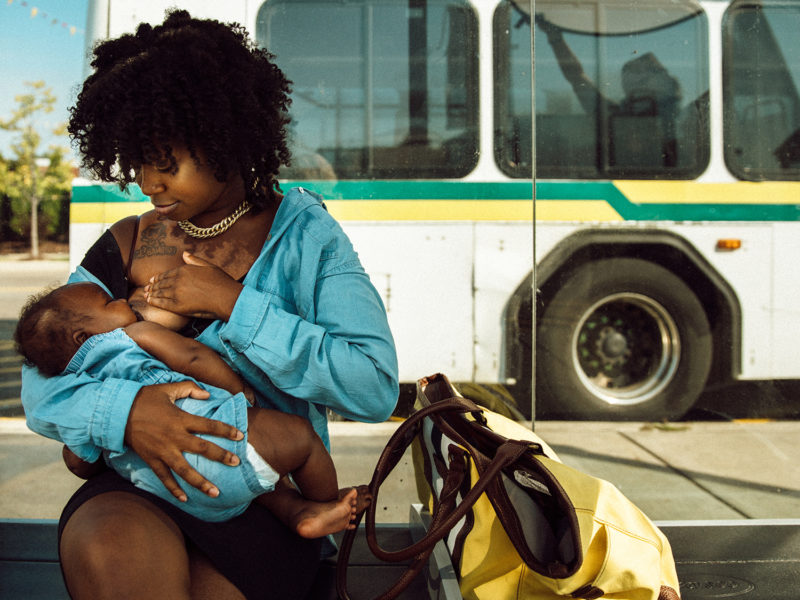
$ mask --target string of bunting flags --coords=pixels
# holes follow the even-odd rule
[[[30,17],[35,18],[40,17],[46,20],[49,20],[51,26],[60,24],[62,28],[68,30],[71,36],[77,33],[84,33],[84,30],[68,23],[47,12],[44,11],[26,0],[7,0],[7,7],[13,4],[25,8],[30,8]]]

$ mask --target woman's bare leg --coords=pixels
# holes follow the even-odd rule
[[[223,575],[216,569],[205,555],[190,544],[188,550],[190,563],[191,595],[191,600],[245,600],[245,596]]]
[[[92,599],[165,598],[190,600],[190,580],[189,559],[182,534],[176,525],[159,509],[141,497],[123,492],[108,492],[93,497],[78,508],[70,518],[63,530],[60,545],[61,562],[70,594],[74,600]]]
[[[182,534],[174,522],[153,504],[136,495],[123,492],[109,492],[94,497],[83,504],[68,521],[61,536],[61,560],[70,593],[74,600],[91,599],[160,598],[202,600],[244,600],[244,595],[210,563],[200,551],[192,547],[188,551]]]

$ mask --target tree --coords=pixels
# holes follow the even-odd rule
[[[12,142],[11,148],[14,158],[4,162],[0,168],[0,192],[11,199],[15,220],[11,228],[18,230],[25,225],[29,225],[31,258],[39,259],[39,224],[40,202],[60,198],[69,192],[72,168],[65,158],[65,148],[51,145],[46,151],[41,150],[42,137],[39,132],[39,120],[45,114],[52,112],[56,99],[51,90],[41,81],[24,83],[30,92],[14,97],[18,105],[9,119],[0,119],[0,128],[20,134]],[[56,135],[66,135],[65,127],[61,125],[51,131]]]

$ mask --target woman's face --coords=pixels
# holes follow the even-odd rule
[[[218,181],[211,170],[207,167],[203,156],[199,156],[200,165],[194,160],[186,148],[172,145],[173,162],[166,158],[160,163],[143,165],[137,172],[136,180],[145,195],[149,196],[155,211],[159,216],[173,221],[188,220],[201,227],[212,225],[232,213],[244,198],[244,186],[240,177],[231,175],[223,182]]]

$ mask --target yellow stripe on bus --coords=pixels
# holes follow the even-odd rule
[[[333,216],[342,221],[531,221],[533,213],[532,202],[515,200],[384,200],[379,201],[325,200],[326,205]],[[537,220],[622,221],[620,215],[604,200],[581,200],[575,201],[557,200],[537,201]],[[111,203],[72,203],[70,213],[71,223],[113,223],[129,215],[142,213],[152,208],[148,202],[115,202]]]
[[[107,203],[72,203],[70,207],[70,223],[103,223],[110,224],[130,215],[143,213],[152,208],[152,205],[148,202],[111,202]]]
[[[796,182],[781,182],[777,181],[765,182],[705,183],[686,181],[643,181],[615,180],[614,184],[629,201],[635,204],[672,204],[676,203],[685,204],[794,204],[798,204],[797,187]]]
[[[536,213],[537,221],[575,221],[612,222],[624,220],[614,208],[604,200],[581,200],[577,201],[561,200],[536,200]]]

